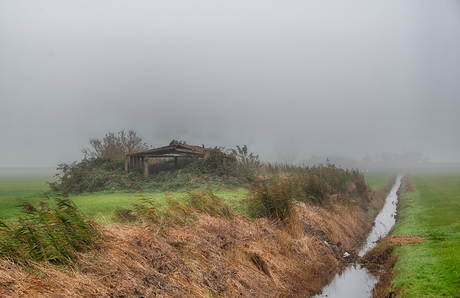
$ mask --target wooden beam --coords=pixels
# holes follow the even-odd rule
[[[147,177],[148,177],[149,173],[149,159],[146,155],[146,157],[144,157],[144,176]]]

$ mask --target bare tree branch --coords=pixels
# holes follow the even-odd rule
[[[150,147],[147,143],[143,142],[142,137],[135,131],[131,129],[127,131],[124,129],[117,133],[109,131],[102,140],[95,138],[89,140],[91,147],[82,149],[82,151],[85,155],[85,157],[93,158],[94,157],[100,157],[107,158],[115,160],[122,160],[127,153],[131,153],[148,150]]]

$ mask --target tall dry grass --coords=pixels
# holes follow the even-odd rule
[[[344,251],[352,253],[358,248],[360,238],[371,222],[368,210],[375,208],[376,194],[367,189],[361,194],[365,197],[360,200],[359,193],[347,182],[350,190],[347,196],[329,195],[322,204],[297,202],[289,207],[289,217],[267,216],[250,219],[234,212],[218,198],[206,192],[195,194],[184,201],[170,198],[167,206],[160,210],[152,201],[138,202],[139,210],[133,209],[136,218],[145,219],[131,224],[114,224],[101,228],[106,238],[97,251],[76,251],[74,270],[67,269],[45,262],[30,262],[28,268],[7,258],[0,259],[0,296],[9,297],[259,297],[306,297],[319,291],[337,271],[350,261],[344,258]],[[266,184],[261,189],[274,186]],[[284,191],[278,191],[276,195],[282,195]]]

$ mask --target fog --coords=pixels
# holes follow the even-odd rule
[[[0,6],[0,167],[43,167],[83,159],[82,148],[89,147],[89,138],[101,138],[109,131],[135,129],[153,148],[167,145],[172,139],[183,140],[190,144],[231,148],[245,144],[265,162],[301,162],[313,156],[343,156],[361,160],[366,156],[379,156],[382,152],[401,153],[407,151],[421,152],[431,162],[460,162],[460,8],[459,1],[408,0],[404,1],[260,1],[38,1],[1,1]]]

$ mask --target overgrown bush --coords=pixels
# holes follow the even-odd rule
[[[123,170],[123,161],[115,161],[110,159],[98,158],[92,158],[90,159],[83,159],[80,163],[75,162],[71,164],[60,164],[57,169],[60,172],[56,175],[58,180],[54,182],[49,182],[50,188],[65,194],[89,192],[109,190],[140,190],[143,177],[137,170],[126,174]]]
[[[47,196],[35,206],[26,201],[21,201],[19,205],[21,209],[21,213],[17,215],[16,221],[0,221],[0,255],[18,262],[26,262],[30,261],[49,262],[55,264],[71,264],[75,262],[77,252],[87,251],[96,247],[101,234],[96,225],[93,221],[86,219],[84,215],[80,213],[74,203],[69,198],[56,195],[51,199]]]
[[[304,193],[304,196],[300,198],[301,201],[308,202],[321,203],[327,198],[329,191],[329,186],[326,181],[325,181],[318,176],[312,173],[313,174],[304,174],[298,176],[299,184],[301,186]]]
[[[266,217],[280,220],[284,220],[288,219],[294,205],[298,202],[303,202],[311,204],[326,204],[331,202],[330,198],[335,197],[334,203],[339,203],[362,202],[367,190],[363,175],[357,170],[350,170],[338,168],[333,165],[329,164],[326,166],[317,166],[310,168],[306,167],[295,169],[289,168],[290,174],[279,174],[269,177],[277,177],[276,181],[271,178],[263,179],[250,180],[251,182],[248,186],[248,197],[246,201],[248,205],[250,214],[255,217]],[[270,170],[278,171],[280,168],[274,168]]]
[[[292,210],[299,198],[303,196],[301,188],[295,183],[294,179],[285,179],[278,182],[277,181],[269,182],[262,180],[251,180],[248,189],[248,197],[246,201],[247,202],[250,214],[254,217],[265,217],[273,219],[277,219],[283,221],[289,218]]]
[[[245,184],[248,177],[255,177],[258,165],[256,157],[252,154],[244,158],[240,156],[241,162],[235,157],[231,151],[217,147],[207,149],[207,158],[180,158],[176,166],[174,159],[160,159],[150,166],[151,175],[144,177],[141,167],[133,166],[129,173],[124,173],[124,162],[106,158],[86,158],[81,161],[70,164],[60,164],[58,168],[57,181],[48,183],[52,189],[66,193],[77,193],[101,191],[117,191],[124,190],[139,191],[143,190],[154,191],[173,191],[184,188],[195,189],[229,187],[239,187]],[[247,155],[247,146],[245,150],[241,153]],[[227,162],[222,164],[225,157]]]

